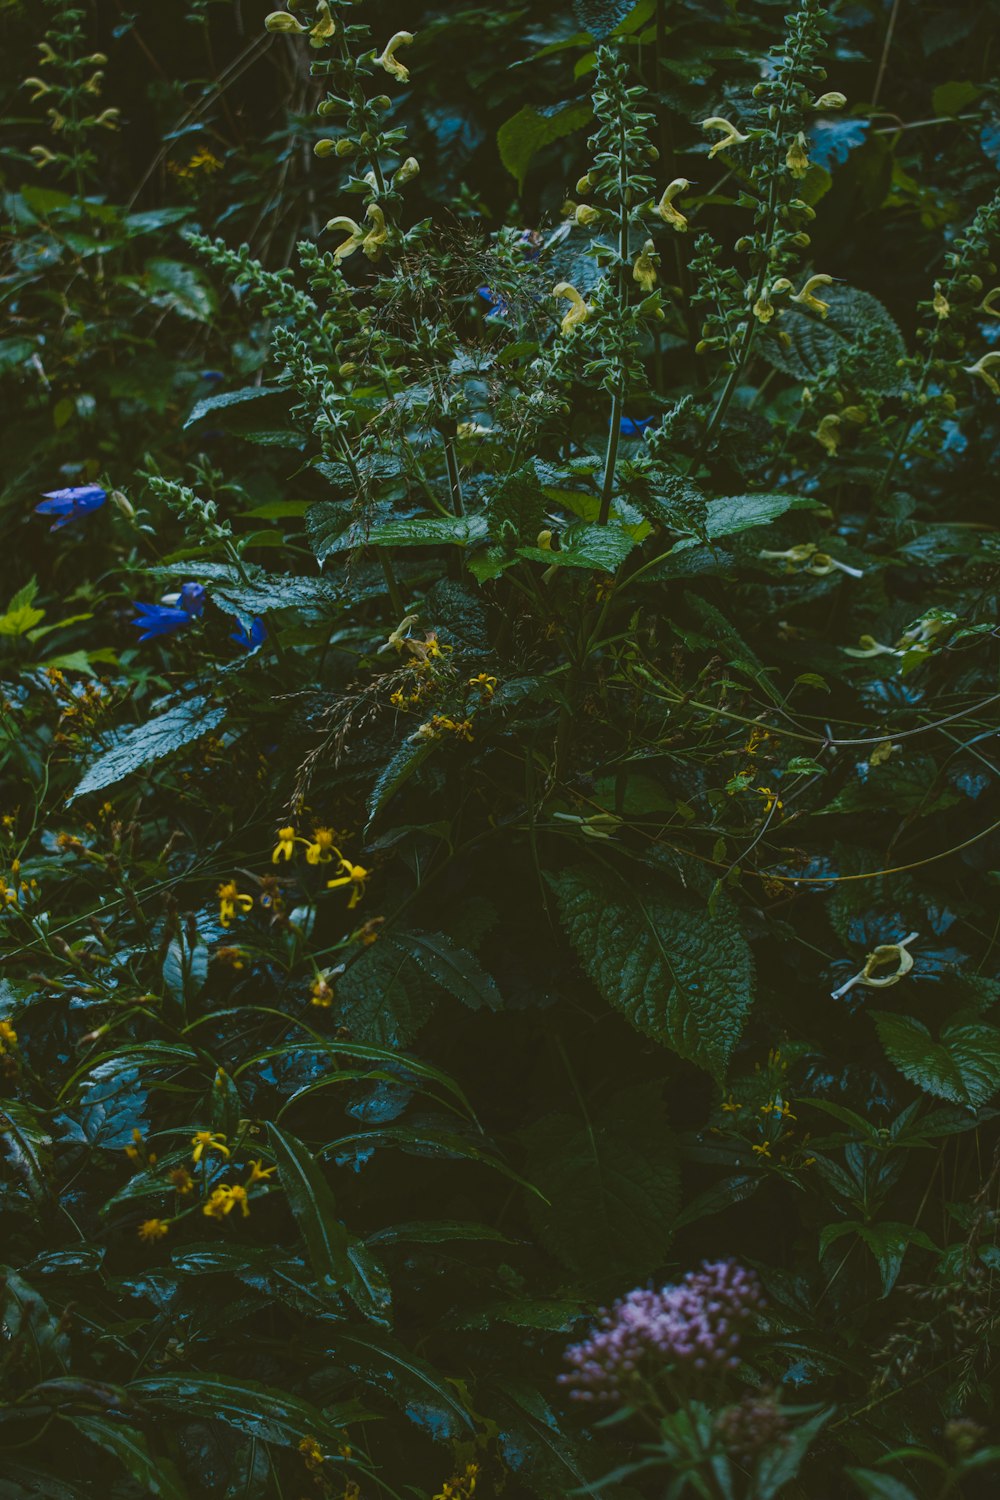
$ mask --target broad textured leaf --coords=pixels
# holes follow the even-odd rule
[[[880,1040],[890,1061],[916,1086],[935,1096],[976,1109],[986,1105],[1000,1087],[1000,1029],[975,1019],[961,1019],[943,1028],[938,1041],[934,1040],[927,1027],[914,1018],[883,1012],[874,1014]]]
[[[474,955],[459,947],[443,934],[435,934],[412,931],[393,934],[391,941],[409,954],[414,962],[438,985],[472,1009],[488,1008],[497,1010],[503,1002],[495,981],[482,967]]]
[[[618,524],[610,523],[604,526],[593,524],[573,524],[560,537],[561,545],[559,550],[545,550],[535,546],[522,546],[517,549],[518,556],[551,566],[593,569],[614,573],[636,545],[636,537]]]
[[[415,965],[409,954],[383,940],[366,949],[338,982],[336,988],[336,1003],[340,1020],[358,1040],[371,1043],[405,1046],[429,1019],[434,1007],[434,984]]]
[[[834,1413],[835,1407],[828,1407],[805,1421],[791,1425],[786,1435],[758,1458],[755,1480],[755,1500],[773,1500],[797,1474],[808,1449],[825,1424]]]
[[[405,547],[450,544],[464,546],[486,537],[487,529],[485,516],[468,516],[411,518],[389,521],[373,527],[364,540],[373,545],[392,547]]]
[[[525,464],[515,471],[498,480],[489,487],[486,509],[492,535],[502,537],[508,528],[517,538],[534,540],[540,530],[545,506],[545,495],[533,464]]]
[[[533,1493],[543,1496],[545,1500],[561,1500],[574,1492],[584,1493],[588,1475],[581,1465],[581,1440],[577,1432],[564,1432],[559,1418],[542,1395],[526,1381],[512,1378],[500,1378],[476,1393],[480,1409],[499,1426],[496,1441],[507,1467]]]
[[[293,608],[303,612],[314,611],[329,614],[343,599],[342,591],[328,578],[287,575],[266,575],[254,578],[248,583],[237,582],[217,584],[212,588],[212,600],[219,608],[231,611],[247,629],[255,616],[264,616],[270,611]]]
[[[599,42],[605,40],[635,8],[636,0],[573,0],[572,9],[574,18],[578,25],[591,36],[593,40]]]
[[[269,1140],[273,1150],[280,1180],[304,1242],[313,1270],[320,1279],[336,1287],[346,1287],[354,1278],[354,1268],[348,1256],[349,1235],[337,1213],[335,1199],[322,1168],[306,1145],[271,1122],[268,1126]]]
[[[130,1397],[149,1408],[175,1412],[184,1417],[218,1420],[264,1441],[295,1448],[304,1434],[312,1434],[322,1443],[337,1446],[341,1439],[341,1429],[349,1423],[365,1420],[367,1413],[356,1400],[320,1410],[308,1402],[257,1382],[212,1374],[164,1374],[133,1381],[125,1388]]]
[[[497,133],[497,145],[502,163],[521,188],[532,160],[539,150],[588,124],[592,116],[592,109],[589,101],[575,101],[547,110],[539,110],[527,103],[500,127]]]
[[[682,898],[662,882],[635,880],[628,882],[608,871],[581,867],[549,878],[558,898],[561,920],[585,970],[609,1004],[623,1012],[638,1029],[714,1075],[721,1078],[751,1008],[754,984],[753,961],[734,910],[727,909],[714,915]]]
[[[664,1263],[679,1202],[679,1174],[676,1148],[659,1084],[646,1084],[614,1095],[586,1119],[564,1113],[548,1115],[521,1133],[527,1148],[525,1174],[549,1201],[532,1200],[530,1214],[546,1247],[570,1269],[598,1282],[639,1280]]]
[[[703,525],[706,536],[713,540],[769,523],[792,510],[815,510],[820,503],[814,499],[777,494],[750,494],[746,495],[721,497],[708,501]],[[702,538],[698,535],[678,541],[672,550],[676,552],[699,545]]]
[[[381,771],[370,794],[367,811],[370,825],[401,787],[434,750],[438,742],[433,739],[421,739],[412,742],[407,738]]]
[[[121,733],[115,746],[97,758],[89,767],[68,800],[72,802],[83,795],[112,786],[134,772],[158,761],[201,738],[216,728],[224,719],[226,711],[222,705],[211,705],[205,697],[196,697],[176,704],[156,717]]]
[[[429,1364],[392,1337],[365,1329],[352,1329],[334,1332],[330,1350],[338,1363],[344,1363],[364,1382],[377,1388],[402,1407],[408,1417],[440,1440],[454,1440],[473,1430],[473,1421],[459,1397],[455,1386]]]
[[[186,429],[207,415],[223,412],[230,408],[244,405],[274,395],[284,395],[287,400],[288,392],[286,387],[261,385],[242,388],[206,397],[196,403],[184,424]]]
[[[787,348],[773,339],[761,340],[761,351],[771,364],[798,380],[811,382],[830,367],[837,368],[844,355],[863,340],[865,353],[863,384],[874,391],[897,390],[901,380],[898,362],[906,356],[906,346],[894,319],[879,300],[867,292],[837,285],[821,289],[821,299],[829,304],[825,319],[792,306],[781,316],[780,331],[787,334],[791,342]]]
[[[199,268],[169,259],[157,258],[147,262],[141,284],[143,291],[156,305],[170,309],[189,319],[207,323],[216,312],[218,305],[215,291],[211,283]]]
[[[93,1443],[112,1455],[142,1488],[144,1495],[159,1497],[159,1500],[188,1500],[188,1493],[171,1460],[151,1455],[146,1438],[142,1432],[101,1416],[72,1415],[67,1418],[75,1428]]]

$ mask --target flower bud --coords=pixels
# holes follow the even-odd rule
[[[282,34],[300,34],[305,32],[306,28],[294,17],[282,11],[275,11],[266,16],[264,24],[267,32]]]
[[[820,110],[837,110],[843,108],[847,102],[846,96],[842,93],[834,91],[823,94],[813,102],[813,108]]]
[[[102,67],[108,64],[108,57],[104,54],[100,52],[96,52],[84,60],[88,64],[98,67]]]
[[[322,138],[313,143],[313,153],[316,157],[321,158],[330,157],[337,149],[340,143],[330,138]]]
[[[390,97],[384,94],[376,96],[369,100],[370,107],[380,111],[384,111],[390,108],[392,101]]]
[[[420,167],[417,159],[411,156],[405,159],[394,175],[393,180],[394,188],[402,187],[419,175]]]
[[[590,192],[594,184],[589,173],[581,177],[577,182],[575,186],[575,190],[579,196],[584,196]]]

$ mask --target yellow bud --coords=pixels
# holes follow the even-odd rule
[[[576,183],[575,190],[580,196],[584,196],[592,190],[593,183],[589,173],[581,177]]]
[[[814,101],[813,107],[818,110],[834,110],[843,108],[847,102],[846,96],[842,93],[833,91],[822,95]]]
[[[599,223],[602,216],[600,210],[585,204],[581,204],[576,207],[574,216],[577,224],[583,227],[589,227]]]
[[[333,154],[337,150],[338,142],[330,138],[323,138],[316,141],[313,146],[313,154],[319,158],[324,158]]]
[[[417,159],[411,156],[405,159],[394,175],[393,180],[393,186],[397,188],[404,186],[419,175],[420,167]]]
[[[357,144],[347,137],[342,137],[336,141],[335,153],[338,157],[343,158],[353,155],[358,150]]]
[[[27,88],[31,88],[35,91],[30,95],[30,102],[34,102],[51,91],[51,86],[41,79],[35,76],[30,76],[24,79],[21,86]]]
[[[280,34],[303,34],[306,29],[296,18],[282,11],[275,11],[266,16],[264,24],[267,31]]]

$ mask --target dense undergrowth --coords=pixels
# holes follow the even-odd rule
[[[1000,1065],[997,412],[1000,389],[1000,98],[989,48],[998,5],[894,6],[585,0],[537,9],[319,4],[46,7],[4,3],[3,529],[0,1072],[2,1259],[0,1494],[56,1500],[549,1497],[904,1500],[989,1494],[1000,1467],[996,1404]]]

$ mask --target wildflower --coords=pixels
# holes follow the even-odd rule
[[[552,289],[552,295],[566,298],[570,303],[570,307],[561,321],[561,332],[568,335],[573,329],[587,320],[590,314],[590,310],[587,304],[576,288],[566,282],[560,282]],[[1000,353],[995,357],[1000,358]]]
[[[713,144],[708,153],[709,159],[713,158],[720,152],[728,147],[745,143],[749,138],[723,117],[711,117],[701,122],[701,129],[706,130],[718,130],[724,132],[719,140]]]
[[[30,102],[35,102],[51,91],[51,86],[43,80],[35,76],[29,76],[23,80],[21,86],[33,88],[34,90],[30,97]]]
[[[331,13],[328,0],[318,0],[317,9],[320,18],[310,31],[310,45],[315,48],[325,45],[336,34],[336,24]]]
[[[103,110],[93,121],[94,125],[111,130],[115,130],[119,129],[120,110],[114,107],[110,107]]]
[[[354,938],[364,946],[370,946],[378,940],[379,930],[385,921],[385,917],[379,916],[369,919],[353,934]]]
[[[838,91],[830,91],[822,95],[813,101],[813,108],[817,110],[835,110],[843,108],[847,102],[846,96]]]
[[[250,1175],[247,1180],[247,1185],[251,1186],[262,1181],[268,1181],[276,1170],[276,1166],[263,1167],[262,1159],[251,1160],[250,1167]]]
[[[306,28],[293,16],[283,11],[276,11],[267,15],[264,24],[268,32],[290,34],[295,33],[300,34],[305,32]]]
[[[258,616],[254,616],[248,629],[238,622],[238,629],[230,634],[230,639],[248,651],[256,651],[267,639],[267,632],[262,619]]]
[[[298,1443],[298,1450],[303,1457],[306,1468],[314,1472],[324,1464],[325,1460],[321,1447],[316,1438],[307,1435]]]
[[[402,46],[409,46],[414,40],[413,34],[405,31],[395,33],[387,44],[381,55],[374,58],[374,62],[398,79],[402,83],[406,83],[410,80],[408,70],[395,56],[396,51]]]
[[[17,1032],[10,1022],[4,1019],[0,1021],[0,1055],[3,1055],[5,1049],[12,1048],[17,1045]]]
[[[860,637],[858,647],[842,647],[844,653],[856,658],[869,658],[885,654],[894,656],[898,654],[897,648],[880,643],[872,636],[867,634]]]
[[[223,1185],[214,1189],[208,1200],[203,1206],[202,1212],[206,1216],[221,1221],[231,1210],[233,1206],[230,1189]]]
[[[990,373],[992,368],[1000,363],[1000,351],[994,350],[986,353],[972,366],[961,368],[967,373],[980,376],[995,395],[1000,395],[1000,384],[994,375]]]
[[[139,1238],[146,1243],[154,1243],[166,1236],[169,1228],[169,1221],[155,1217],[143,1221],[137,1231]]]
[[[680,1283],[653,1290],[638,1287],[604,1313],[587,1339],[569,1348],[565,1355],[571,1371],[559,1378],[574,1399],[588,1402],[624,1399],[637,1374],[657,1375],[665,1368],[685,1368],[697,1373],[736,1368],[742,1327],[761,1306],[761,1290],[756,1275],[731,1260],[712,1263],[704,1262],[698,1271],[688,1273]]]
[[[620,421],[620,430],[621,436],[629,438],[638,438],[642,436],[647,428],[654,422],[655,416],[640,418],[622,417]]]
[[[58,156],[43,145],[36,145],[29,148],[29,154],[35,158],[35,164],[37,168],[41,168],[58,160]]]
[[[804,134],[799,132],[794,138],[787,151],[785,161],[786,166],[790,174],[797,179],[801,179],[807,174],[810,164],[807,149],[807,143]]]
[[[194,1179],[186,1167],[181,1166],[171,1170],[168,1174],[168,1179],[176,1192],[181,1196],[187,1196],[194,1190],[195,1184]]]
[[[864,577],[864,570],[849,565],[823,552],[816,551],[802,571],[818,577],[825,576],[834,571],[839,571],[856,578]]]
[[[580,204],[575,206],[573,216],[579,226],[587,228],[600,224],[603,216],[600,210],[588,204]]]
[[[387,639],[378,649],[379,655],[393,648],[398,653],[402,653],[406,645],[410,627],[418,622],[420,616],[416,614],[407,614],[397,627],[392,631]]]
[[[831,458],[835,456],[840,442],[840,432],[841,416],[835,413],[828,413],[822,419],[812,435],[820,444]]]
[[[44,492],[44,499],[35,506],[35,514],[52,515],[58,517],[51,529],[56,530],[101,507],[107,499],[107,492],[98,485],[85,485]]]
[[[233,1184],[228,1191],[230,1208],[238,1205],[244,1218],[248,1218],[250,1214],[249,1200],[246,1188],[240,1184]]]
[[[415,157],[410,156],[404,160],[393,176],[392,182],[393,188],[397,189],[404,186],[418,176],[420,172],[420,165]]]
[[[745,1469],[752,1469],[758,1457],[769,1449],[779,1450],[785,1440],[789,1425],[788,1419],[777,1403],[773,1394],[754,1391],[744,1396],[738,1404],[726,1408],[715,1419],[714,1430],[727,1452]]]
[[[752,1153],[760,1157],[769,1159],[771,1156],[771,1146],[770,1142],[766,1140],[759,1144],[755,1144],[751,1146]]]
[[[647,239],[633,265],[633,278],[644,292],[650,292],[654,289],[657,281],[656,265],[659,258],[654,255],[654,247],[652,239]]]
[[[343,215],[329,220],[324,227],[326,231],[341,230],[347,234],[348,238],[335,248],[333,255],[334,266],[339,266],[343,260],[354,254],[364,241],[365,237],[365,232],[355,220]]]
[[[686,232],[688,225],[688,220],[674,205],[673,200],[692,185],[688,179],[682,177],[673,180],[664,191],[657,205],[657,212],[664,221],[669,224],[678,232]],[[712,122],[705,122],[706,125]]]
[[[220,903],[220,911],[219,920],[222,927],[227,928],[237,913],[246,914],[253,908],[253,898],[245,893],[240,893],[235,880],[224,883],[218,887],[217,893]]]
[[[867,957],[863,969],[832,993],[831,998],[839,999],[856,985],[875,988],[892,987],[910,972],[914,964],[913,956],[908,952],[908,946],[920,935],[916,932],[911,932],[898,943],[878,945]],[[892,972],[879,974],[878,970],[883,970],[893,965]]]
[[[829,275],[820,272],[809,277],[798,293],[792,296],[791,300],[803,306],[825,318],[829,308],[829,304],[816,297],[813,290],[818,286],[833,284],[833,278]]]
[[[198,1163],[205,1151],[214,1151],[228,1158],[231,1152],[226,1144],[226,1137],[223,1133],[200,1131],[190,1138],[194,1149],[192,1153],[192,1159],[194,1163]]]
[[[491,307],[488,316],[505,317],[510,310],[508,301],[498,294],[494,293],[488,286],[480,286],[477,290],[477,295]]]
[[[772,560],[786,560],[790,563],[806,562],[813,556],[818,549],[815,543],[805,543],[796,545],[783,551],[778,551],[763,549],[758,552],[758,558]]]
[[[327,1009],[331,1007],[335,996],[335,992],[325,973],[318,973],[310,985],[310,1003],[317,1008]]]
[[[771,813],[772,809],[779,812],[783,809],[783,802],[777,794],[767,787],[756,787],[755,792],[764,798],[765,805],[763,810],[766,815]]]
[[[343,873],[339,876],[327,881],[327,890],[345,886],[352,886],[352,891],[348,905],[348,910],[354,909],[361,900],[370,872],[362,866],[354,864],[341,856],[339,863],[339,868]]]
[[[203,613],[206,591],[200,583],[190,582],[183,585],[179,593],[163,595],[163,603],[158,605],[135,603],[137,618],[130,622],[143,632],[138,639],[140,643],[184,628]]]
[[[306,848],[306,859],[311,864],[325,863],[341,854],[334,842],[335,835],[333,829],[323,827],[313,829],[313,842],[308,844]]]
[[[933,310],[938,318],[941,320],[947,319],[950,314],[950,305],[941,288],[940,283],[934,283],[934,295],[932,305]]]
[[[481,673],[469,680],[467,686],[478,689],[481,695],[486,698],[492,697],[498,684],[498,678],[485,673]]]
[[[366,216],[373,226],[363,238],[362,243],[363,252],[368,259],[374,262],[381,258],[382,248],[389,238],[389,232],[383,211],[374,203],[368,206]]]
[[[445,1482],[441,1490],[433,1496],[431,1500],[473,1500],[481,1467],[478,1463],[469,1461],[461,1473],[453,1475],[451,1479]]]
[[[1000,297],[1000,287],[994,287],[983,298],[977,310],[994,317],[1000,317],[1000,313],[994,305],[997,298]],[[937,290],[937,283],[935,283],[935,290]]]
[[[293,826],[287,826],[278,830],[278,842],[272,853],[272,863],[276,864],[281,860],[290,861],[294,855],[294,845],[298,840]]]

